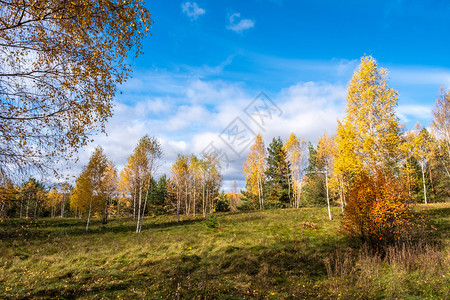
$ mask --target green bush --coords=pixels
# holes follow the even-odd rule
[[[272,209],[285,208],[286,206],[285,204],[280,201],[268,201],[268,202],[264,204],[264,208],[267,209]]]
[[[252,203],[251,202],[246,200],[242,200],[237,206],[237,209],[241,211],[249,211],[253,209]]]
[[[218,226],[218,221],[216,217],[213,213],[210,213],[207,218],[206,217],[205,223],[208,228],[217,228]]]
[[[222,192],[218,197],[218,198],[215,205],[215,211],[218,212],[226,212],[230,210],[230,207],[227,195]]]

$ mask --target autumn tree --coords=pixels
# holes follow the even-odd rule
[[[402,231],[407,231],[409,227],[407,220],[411,216],[408,211],[404,185],[396,174],[400,158],[400,128],[394,110],[397,104],[397,92],[389,87],[387,79],[387,70],[378,67],[376,60],[370,56],[361,57],[361,63],[355,72],[348,86],[346,115],[338,127],[338,153],[337,166],[340,174],[344,174],[350,177],[351,181],[349,185],[347,204],[344,209],[345,217],[343,223],[344,227],[348,232],[374,244],[377,239],[385,244],[392,243],[394,237]]]
[[[44,170],[58,159],[71,157],[77,149],[89,141],[89,135],[99,128],[103,131],[106,122],[112,113],[113,100],[116,93],[117,85],[122,83],[129,77],[130,67],[127,63],[127,57],[130,50],[135,56],[142,52],[141,40],[148,34],[152,21],[141,0],[120,1],[78,0],[70,1],[60,0],[50,1],[22,0],[1,1],[0,20],[0,50],[2,61],[0,68],[0,168],[11,173],[31,168]]]
[[[136,231],[137,233],[141,232],[142,224],[145,215],[147,203],[150,181],[158,166],[159,161],[162,156],[162,151],[160,143],[156,138],[147,135],[139,140],[138,144],[129,158],[126,166],[122,175],[127,182],[129,184],[133,186],[130,190],[134,192],[133,197],[134,201],[133,216],[136,216],[135,212],[137,207],[137,223]],[[136,199],[138,196],[138,201],[136,204]]]
[[[318,143],[316,158],[318,162],[318,172],[324,175],[325,181],[326,194],[328,214],[330,221],[332,218],[330,206],[329,176],[333,175],[334,164],[336,152],[336,147],[334,138],[327,136],[326,131],[319,140]],[[341,206],[343,211],[343,203],[341,198]]]
[[[199,185],[201,180],[200,175],[201,177],[200,170],[200,160],[195,155],[191,155],[190,157],[189,168],[190,177],[191,181],[192,201],[193,209],[192,209],[194,217],[196,215],[197,205],[197,199],[199,192]]]
[[[417,159],[419,163],[421,168],[422,182],[423,186],[424,200],[425,204],[428,204],[427,197],[427,193],[425,177],[426,167],[430,153],[431,138],[427,130],[417,123],[415,127],[414,137],[413,142],[413,156]]]
[[[292,189],[293,199],[292,207],[299,208],[303,182],[304,172],[307,166],[307,144],[305,140],[299,140],[295,134],[292,132],[288,139],[283,146],[285,150],[287,155],[287,159],[290,164],[291,168],[291,175],[290,177],[292,182],[289,183],[289,192],[290,194]]]
[[[222,176],[220,172],[221,168],[219,158],[214,154],[203,154],[201,158],[200,164],[202,188],[202,205],[203,217],[206,217],[207,213],[213,212],[214,206],[214,200],[218,196],[221,185],[223,180]]]
[[[17,198],[19,190],[15,187],[12,181],[7,175],[0,172],[0,221],[6,218],[7,216],[7,211],[8,209],[17,205]]]
[[[120,171],[117,187],[118,191],[120,194],[118,201],[118,213],[120,216],[121,204],[122,206],[122,213],[124,208],[125,207],[131,207],[133,219],[135,219],[136,213],[136,189],[137,187],[133,172],[133,167],[132,162],[129,157],[126,166]]]
[[[336,158],[334,164],[334,174],[338,181],[340,188],[340,194],[341,202],[344,206],[346,203],[346,196],[351,185],[362,169],[362,160],[359,158],[355,149],[355,145],[356,135],[352,128],[351,124],[345,123],[344,124],[339,121],[338,120],[336,140]]]
[[[345,218],[342,223],[346,233],[360,238],[364,242],[368,243],[372,247],[382,251],[387,246],[393,245],[404,242],[410,239],[412,235],[418,233],[419,224],[415,222],[414,215],[409,208],[408,204],[405,200],[406,194],[406,190],[403,182],[398,178],[391,174],[375,176],[369,174],[364,169],[355,179],[349,191],[348,202],[345,208]]]
[[[31,178],[21,186],[19,193],[20,208],[19,212],[19,216],[21,219],[24,215],[25,218],[33,217],[37,217],[41,207],[45,203],[46,197],[46,189],[44,185],[40,182],[34,178]]]
[[[402,154],[402,158],[401,163],[399,167],[399,175],[402,179],[408,192],[408,197],[411,202],[416,199],[418,195],[418,191],[421,189],[423,180],[422,174],[419,170],[421,169],[420,164],[417,159],[414,152],[416,139],[417,139],[416,134],[413,130],[408,130],[403,134],[402,138],[402,142],[400,148]]]
[[[60,189],[60,193],[62,194],[61,205],[60,216],[61,218],[64,217],[64,213],[67,202],[68,202],[70,193],[72,189],[71,185],[67,182],[63,182],[65,183],[62,183]]]
[[[171,176],[167,186],[168,202],[173,202],[172,204],[177,215],[177,221],[179,221],[181,213],[187,215],[202,211],[204,218],[208,212],[212,212],[214,208],[214,202],[219,192],[222,181],[222,177],[220,173],[220,165],[217,156],[213,154],[205,154],[198,158],[194,155],[187,155],[179,154],[171,169]],[[201,197],[201,205],[195,203],[200,202]]]
[[[388,86],[387,75],[387,69],[379,68],[375,59],[371,56],[363,56],[361,60],[361,64],[355,72],[348,86],[346,115],[339,125],[338,134],[338,145],[341,157],[340,172],[351,174],[355,173],[354,167],[361,167],[376,175],[377,169],[385,169],[392,171],[398,161],[400,138],[400,131],[398,119],[394,112],[397,105],[397,92]]]
[[[236,181],[233,181],[231,188],[231,192],[229,196],[230,202],[230,208],[232,211],[236,211],[237,210],[239,195],[238,185]]]
[[[92,154],[88,163],[83,169],[79,177],[77,178],[75,187],[72,194],[72,207],[83,211],[87,211],[87,216],[86,231],[88,231],[90,221],[93,211],[104,212],[105,203],[107,198],[106,193],[107,187],[105,173],[108,166],[108,161],[101,147],[97,147]]]
[[[437,152],[439,159],[442,164],[447,175],[450,177],[450,92],[445,92],[443,88],[441,88],[440,94],[436,101],[432,112],[433,116],[433,120],[431,125],[433,134],[434,134],[439,142]]]
[[[188,179],[189,167],[188,156],[179,154],[175,162],[172,166],[171,173],[171,180],[172,180],[176,190],[176,208],[177,222],[181,221],[180,220],[180,216],[181,204],[182,198],[186,199],[186,207],[187,205],[187,198],[188,196],[186,187]]]
[[[262,137],[259,133],[256,138],[255,143],[251,146],[250,151],[248,155],[246,160],[243,165],[243,170],[246,175],[247,191],[250,195],[257,196],[259,208],[264,210],[264,187],[266,179],[265,175],[266,167],[266,151],[264,143]]]
[[[46,206],[51,209],[51,217],[54,218],[56,214],[56,208],[59,203],[60,203],[62,196],[59,192],[56,187],[53,187],[50,191],[47,196]]]
[[[113,161],[108,161],[108,163],[104,173],[105,189],[105,191],[107,199],[105,205],[104,220],[105,224],[107,219],[112,213],[113,208],[113,204],[112,202],[117,193],[117,183],[118,181],[117,170],[112,162]]]

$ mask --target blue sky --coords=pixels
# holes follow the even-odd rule
[[[240,187],[244,188],[242,164],[249,150],[244,149],[238,156],[217,136],[238,117],[253,132],[262,134],[267,145],[274,136],[285,138],[292,132],[314,143],[324,130],[333,134],[338,119],[344,116],[346,87],[362,56],[366,54],[374,56],[381,67],[389,69],[390,86],[399,91],[398,117],[410,128],[418,121],[427,126],[431,120],[431,109],[441,87],[450,88],[450,67],[448,31],[450,27],[450,2],[442,0],[426,1],[373,1],[369,0],[349,1],[310,0],[306,1],[268,0],[226,1],[200,0],[194,1],[155,0],[146,4],[155,22],[151,30],[152,35],[143,41],[144,55],[130,61],[134,71],[133,78],[119,88],[123,93],[117,96],[115,114],[107,126],[107,136],[101,134],[81,152],[79,165],[86,163],[91,150],[97,145],[101,145],[120,170],[140,137],[147,133],[160,139],[165,153],[159,173],[168,173],[177,153],[199,153],[211,142],[234,159],[223,168],[224,189],[228,190],[233,180],[238,181]],[[273,117],[260,127],[245,113],[245,109],[262,90],[280,110],[281,114]]]

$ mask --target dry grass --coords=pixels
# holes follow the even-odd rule
[[[421,242],[411,245],[404,244],[387,248],[384,254],[375,253],[365,246],[355,254],[337,250],[324,261],[327,270],[329,291],[331,295],[352,299],[374,299],[379,298],[390,299],[410,297],[450,299],[450,282],[449,278],[450,262],[448,251],[444,251],[439,244]]]

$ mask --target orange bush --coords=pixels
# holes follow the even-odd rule
[[[378,248],[403,242],[410,238],[417,225],[415,221],[416,217],[409,208],[406,191],[402,183],[398,178],[378,172],[376,175],[371,176],[363,172],[355,181],[349,193],[347,204],[345,208],[345,216],[343,222],[343,228],[347,234],[358,237],[364,242],[368,242],[373,248]]]

